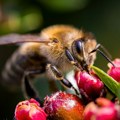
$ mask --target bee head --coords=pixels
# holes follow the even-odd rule
[[[89,71],[89,67],[92,63],[93,64],[95,57],[95,55],[96,53],[89,54],[91,50],[95,48],[96,46],[96,41],[94,40],[84,38],[80,38],[76,40],[72,43],[71,50],[72,48],[72,53],[77,62],[82,69],[82,70]],[[94,41],[95,44],[93,44]]]

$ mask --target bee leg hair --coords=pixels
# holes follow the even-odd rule
[[[78,96],[79,94],[79,93],[76,88],[72,87],[74,86],[68,81],[70,80],[67,80],[57,68],[56,66],[49,64],[47,66],[51,71],[54,77],[54,79],[55,79],[59,80],[62,84],[63,85],[68,88],[72,88],[75,92]]]

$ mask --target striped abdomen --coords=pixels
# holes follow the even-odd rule
[[[45,72],[46,59],[43,57],[35,53],[33,54],[21,54],[19,50],[15,52],[12,56],[7,62],[5,67],[2,73],[2,80],[3,84],[7,85],[9,88],[9,86],[11,87],[12,86],[14,90],[14,87],[18,87],[18,85],[20,85],[25,72],[25,71],[38,70],[38,69],[42,71],[40,72]]]

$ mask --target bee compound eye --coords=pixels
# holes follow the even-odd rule
[[[82,41],[78,40],[79,41],[75,41],[75,45],[76,51],[78,54],[81,54],[83,50],[83,45]]]
[[[76,55],[83,56],[84,49],[83,46],[84,48],[83,44],[84,46],[83,41],[82,39],[77,39],[79,40],[74,41],[72,46],[72,50],[75,55],[76,57]]]

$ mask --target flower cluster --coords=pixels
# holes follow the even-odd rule
[[[35,99],[31,98],[30,100],[26,100],[21,102],[16,106],[15,113],[15,119],[18,120],[120,120],[120,108],[119,101],[115,102],[117,101],[111,101],[109,97],[107,97],[107,89],[109,89],[105,87],[106,85],[95,71],[91,69],[88,73],[84,71],[76,71],[74,77],[76,82],[81,96],[59,91],[59,92],[54,93],[50,96],[46,96],[44,100],[44,103],[42,107],[40,105]],[[114,81],[117,81],[117,83],[120,87],[119,83],[120,81],[120,59],[115,59],[113,62],[114,66],[109,63],[108,65],[109,69],[107,72],[108,75],[112,77]],[[113,96],[117,98],[117,99],[120,98],[116,95]]]
[[[109,70],[106,72],[117,81],[120,82],[120,58],[119,60],[118,58],[114,60],[113,63],[115,66],[114,66],[109,63],[108,64]]]
[[[47,116],[47,115],[42,108],[41,108],[39,103],[34,99],[29,99],[31,100],[26,100],[19,103],[18,104],[16,107],[15,112],[15,119],[18,120],[46,120]]]
[[[86,107],[84,111],[84,120],[120,120],[120,116],[119,114],[120,110],[120,106],[117,105],[113,103],[107,99],[103,98],[97,98],[94,104],[94,102],[89,103]]]
[[[75,95],[69,94],[70,93],[60,92],[62,91],[52,94],[49,98],[48,95],[45,99],[44,106],[41,108],[39,103],[34,99],[26,100],[19,103],[18,104],[16,107],[15,112],[15,116],[16,120],[47,120],[45,119],[54,120],[82,120],[83,118],[84,105],[83,104],[81,100]]]
[[[79,90],[80,91],[82,96],[84,100],[84,102],[87,101],[85,102],[89,102],[96,99],[97,98],[101,96],[104,96],[105,94],[104,85],[103,83],[94,72],[91,72],[89,75],[87,72],[83,72],[79,71],[75,73],[75,79],[77,83]]]
[[[45,112],[49,115],[48,118],[48,119],[53,120],[82,120],[83,118],[83,116],[84,106],[82,102],[77,96],[63,92],[58,92],[54,94],[49,97],[47,96],[45,99],[44,108]]]

